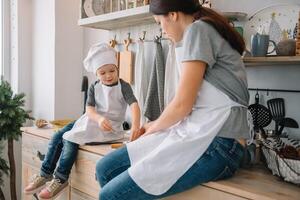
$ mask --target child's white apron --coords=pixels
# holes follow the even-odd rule
[[[126,100],[125,102],[121,89],[121,85],[119,81],[117,86],[107,86],[100,83],[95,85],[94,91],[95,97],[96,107],[96,111],[102,116],[111,121],[114,132],[109,132],[101,131],[99,124],[88,118],[87,114],[82,115],[75,123],[73,128],[69,131],[64,134],[63,138],[67,140],[81,145],[86,143],[95,142],[104,142],[116,140],[123,138],[124,134],[122,125],[125,119],[125,115],[127,106]]]
[[[129,169],[129,174],[136,184],[149,194],[160,195],[168,191],[177,180],[198,160],[207,149],[216,135],[217,135],[230,115],[232,106],[244,106],[232,101],[229,97],[209,83],[205,79],[198,93],[196,102],[193,107],[192,112],[184,119],[175,125],[165,130],[157,132],[148,136],[142,137],[135,141],[127,144],[127,147],[131,165]],[[183,49],[176,48],[176,53]],[[178,59],[181,55],[176,55]]]

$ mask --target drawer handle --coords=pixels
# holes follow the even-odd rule
[[[43,161],[45,157],[45,154],[43,154],[39,151],[37,151],[37,157],[41,160],[39,161]]]

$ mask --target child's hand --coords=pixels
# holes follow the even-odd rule
[[[101,117],[98,121],[98,126],[99,126],[101,130],[106,131],[113,131],[112,126],[110,122],[110,121],[103,117]]]
[[[131,141],[133,141],[137,139],[145,133],[145,129],[143,126],[142,128],[134,130],[131,130],[130,142]]]

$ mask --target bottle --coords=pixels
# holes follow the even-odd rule
[[[279,24],[276,20],[275,17],[276,17],[276,13],[272,13],[272,17],[269,29],[269,33],[270,39],[271,40],[275,42],[277,45],[280,42],[282,37],[281,36],[282,31]]]

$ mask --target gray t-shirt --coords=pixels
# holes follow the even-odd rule
[[[209,24],[200,20],[198,20],[188,27],[184,34],[184,38],[182,42],[183,48],[183,58],[182,62],[189,61],[202,61],[208,64],[207,66],[204,79],[224,93],[232,100],[247,107],[249,100],[249,96],[247,82],[246,71],[240,55],[236,50],[232,48],[228,42]],[[231,110],[231,114],[225,123],[218,136],[233,138],[244,138],[248,139],[250,137],[247,116],[247,108],[241,107],[233,107]]]
[[[134,95],[133,91],[131,87],[128,83],[121,79],[120,78],[121,90],[121,91],[123,95],[124,99],[128,105],[130,105],[135,102],[137,102],[137,100]],[[95,87],[97,84],[101,84],[99,80],[98,80],[90,86],[88,93],[87,103],[86,104],[87,106],[91,106],[95,107],[96,106],[95,97]],[[113,84],[112,86],[114,86]]]

